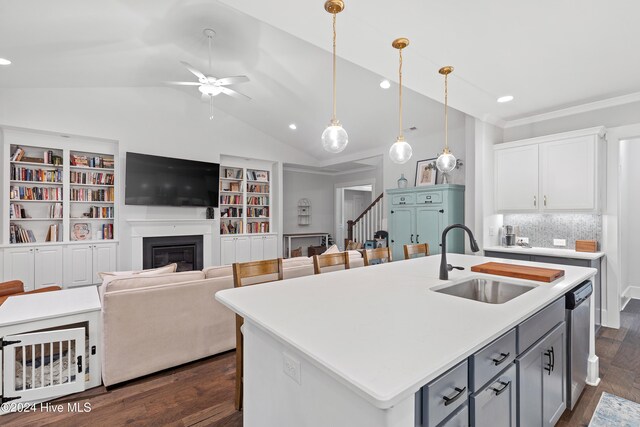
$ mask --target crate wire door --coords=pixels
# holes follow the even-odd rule
[[[26,401],[32,401],[43,400],[78,392],[85,390],[85,327],[7,336],[2,338],[4,344],[2,349],[3,363],[3,401],[15,400]]]

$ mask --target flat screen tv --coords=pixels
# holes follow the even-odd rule
[[[219,192],[219,164],[188,160],[162,157],[137,153],[127,152],[126,157],[125,205],[191,206],[217,207]]]

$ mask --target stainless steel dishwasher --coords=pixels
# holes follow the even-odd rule
[[[589,338],[590,314],[591,297],[593,290],[593,286],[591,281],[586,281],[566,294],[565,300],[567,331],[567,364],[567,396],[568,408],[572,410],[577,402],[585,386],[588,372]]]

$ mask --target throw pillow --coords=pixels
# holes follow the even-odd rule
[[[177,266],[176,262],[165,266],[156,268],[139,271],[133,271],[99,272],[98,274],[103,280],[107,277],[112,276],[122,276],[145,275],[143,276],[159,274],[172,273],[176,272]]]

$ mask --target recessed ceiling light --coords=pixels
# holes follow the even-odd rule
[[[290,129],[292,130],[296,130],[297,128],[296,124],[295,123],[291,123],[289,126]]]
[[[10,65],[12,62],[9,60],[4,58],[0,58],[0,65]]]
[[[504,103],[512,101],[514,98],[515,97],[511,95],[507,95],[505,96],[499,97],[497,100],[498,103]]]
[[[390,81],[385,79],[386,80],[381,81],[380,83],[380,87],[383,89],[388,89],[392,86],[391,85]]]

